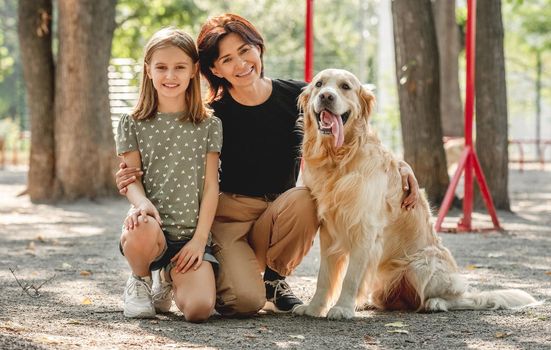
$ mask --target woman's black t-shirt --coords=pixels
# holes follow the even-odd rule
[[[223,128],[223,145],[221,155],[220,191],[252,196],[262,196],[268,194],[279,194],[295,186],[296,178],[298,173],[300,150],[302,135],[296,124],[299,113],[297,105],[297,98],[306,84],[300,81],[272,79],[272,95],[263,103],[256,106],[246,106],[238,103],[227,93],[221,98],[211,104],[215,115],[221,119]]]

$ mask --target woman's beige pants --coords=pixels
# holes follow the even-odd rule
[[[220,264],[217,279],[217,311],[224,315],[243,316],[253,314],[260,310],[266,302],[265,289],[261,274],[265,269],[266,265],[283,276],[289,275],[300,263],[311,247],[318,228],[318,223],[315,204],[308,189],[304,187],[295,187],[285,192],[271,203],[260,197],[251,197],[228,193],[222,193],[219,198],[219,204],[212,228],[214,247],[214,253]]]

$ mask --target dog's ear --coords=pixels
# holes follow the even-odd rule
[[[297,100],[297,104],[300,112],[300,117],[299,117],[301,125],[303,130],[311,126],[311,122],[308,116],[309,111],[310,113],[309,105],[309,101],[311,94],[312,88],[311,90],[310,85],[306,85],[303,89]]]
[[[362,85],[359,92],[359,97],[361,105],[362,111],[362,115],[368,118],[371,114],[375,104],[375,97],[371,90],[366,86]]]

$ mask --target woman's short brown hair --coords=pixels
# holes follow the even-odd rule
[[[197,45],[199,53],[200,71],[207,80],[209,86],[207,100],[209,103],[221,97],[231,85],[226,79],[218,77],[212,73],[211,68],[214,67],[214,63],[219,56],[219,42],[230,33],[234,33],[238,35],[248,44],[259,47],[262,67],[261,70],[261,77],[264,77],[263,55],[265,50],[264,41],[261,35],[253,25],[247,19],[235,14],[228,13],[210,18],[203,25],[197,39]]]

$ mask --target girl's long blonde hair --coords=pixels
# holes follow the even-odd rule
[[[158,96],[151,79],[147,75],[147,68],[155,51],[159,49],[170,47],[176,47],[180,49],[193,60],[194,65],[198,62],[199,58],[196,46],[192,37],[184,31],[171,27],[158,30],[148,41],[144,49],[144,55],[142,71],[142,77],[140,85],[138,101],[131,114],[134,118],[139,120],[152,118],[156,115],[158,107]],[[197,124],[212,115],[212,111],[206,107],[202,100],[200,80],[200,73],[196,72],[185,92],[185,104],[186,110],[180,120],[184,121],[189,120],[195,124]]]

